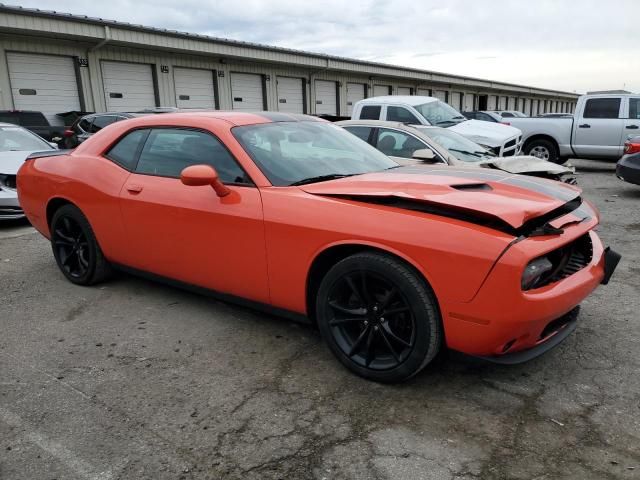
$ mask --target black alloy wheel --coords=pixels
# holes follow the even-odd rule
[[[441,343],[441,333],[440,320],[434,295],[424,280],[410,267],[390,256],[373,252],[354,255],[343,260],[333,267],[322,282],[318,295],[317,316],[320,329],[332,350],[347,367],[364,377],[383,382],[393,382],[403,380],[417,373],[436,355]]]
[[[89,223],[86,218],[78,208],[71,204],[67,204],[58,209],[53,216],[51,223],[51,243],[55,259],[60,269],[67,279],[76,284],[83,285],[90,285],[98,282],[106,278],[110,272],[110,266],[104,257]]]

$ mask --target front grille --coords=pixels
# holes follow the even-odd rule
[[[16,189],[17,181],[17,176],[15,175],[0,175],[0,187],[5,187],[13,189]]]
[[[6,206],[0,206],[0,216],[19,216],[23,215],[23,211],[20,207]]]
[[[505,149],[507,149],[515,146],[516,144],[516,139],[515,139],[508,141],[504,146]]]
[[[564,279],[576,273],[585,267],[591,262],[593,255],[593,247],[589,234],[585,234],[573,242],[559,249],[549,253],[547,257],[552,263],[554,268],[537,284],[535,288],[539,288]]]

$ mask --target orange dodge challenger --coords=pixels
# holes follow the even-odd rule
[[[68,281],[84,286],[103,281],[114,268],[139,273],[316,324],[331,350],[345,366],[363,377],[382,382],[400,381],[415,375],[444,347],[504,363],[518,363],[540,355],[562,341],[575,329],[579,302],[610,277],[621,257],[603,245],[594,231],[600,216],[577,188],[562,183],[486,170],[430,166],[402,167],[357,137],[330,123],[307,116],[272,113],[192,112],[135,118],[110,125],[72,151],[33,153],[17,173],[19,200],[30,221],[51,243],[55,260]]]

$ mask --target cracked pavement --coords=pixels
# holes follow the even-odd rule
[[[58,271],[47,242],[24,223],[0,224],[0,479],[7,479],[387,479],[640,479],[640,304],[640,188],[615,179],[613,162],[575,161],[584,193],[603,213],[599,234],[624,257],[609,285],[601,287],[583,303],[578,330],[554,351],[526,364],[512,367],[481,364],[451,353],[443,356],[408,383],[388,386],[368,382],[347,372],[333,357],[312,328],[127,275],[89,289],[69,284]]]

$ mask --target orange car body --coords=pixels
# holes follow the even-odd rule
[[[48,238],[52,206],[65,201],[77,205],[89,220],[106,258],[112,263],[312,318],[314,286],[310,276],[318,260],[342,249],[375,248],[404,259],[429,282],[438,300],[447,346],[469,354],[487,356],[501,355],[510,341],[509,353],[528,349],[548,340],[542,333],[548,323],[572,310],[603,281],[605,249],[593,229],[600,222],[596,210],[584,201],[580,218],[573,212],[562,213],[550,223],[559,227],[556,234],[518,238],[517,230],[529,220],[559,208],[580,193],[575,187],[533,178],[512,183],[481,178],[482,172],[448,167],[413,167],[395,172],[373,173],[308,185],[279,187],[273,186],[232,134],[233,126],[271,122],[267,116],[240,113],[202,112],[142,117],[113,124],[67,154],[29,159],[18,173],[19,200],[31,223]],[[219,198],[212,188],[187,186],[178,179],[131,173],[103,156],[120,136],[135,128],[160,125],[208,130],[222,141],[253,181],[253,186],[229,185],[230,194]],[[559,281],[528,291],[521,290],[522,271],[529,261],[586,236],[592,244],[592,258],[583,268]],[[399,207],[388,200],[421,202],[434,208],[434,212]],[[469,221],[462,215],[442,216],[437,209],[442,208],[487,219],[486,225]],[[490,223],[496,219],[507,228],[497,229]],[[491,189],[474,188],[480,181]],[[559,195],[546,194],[545,189],[559,191]]]

